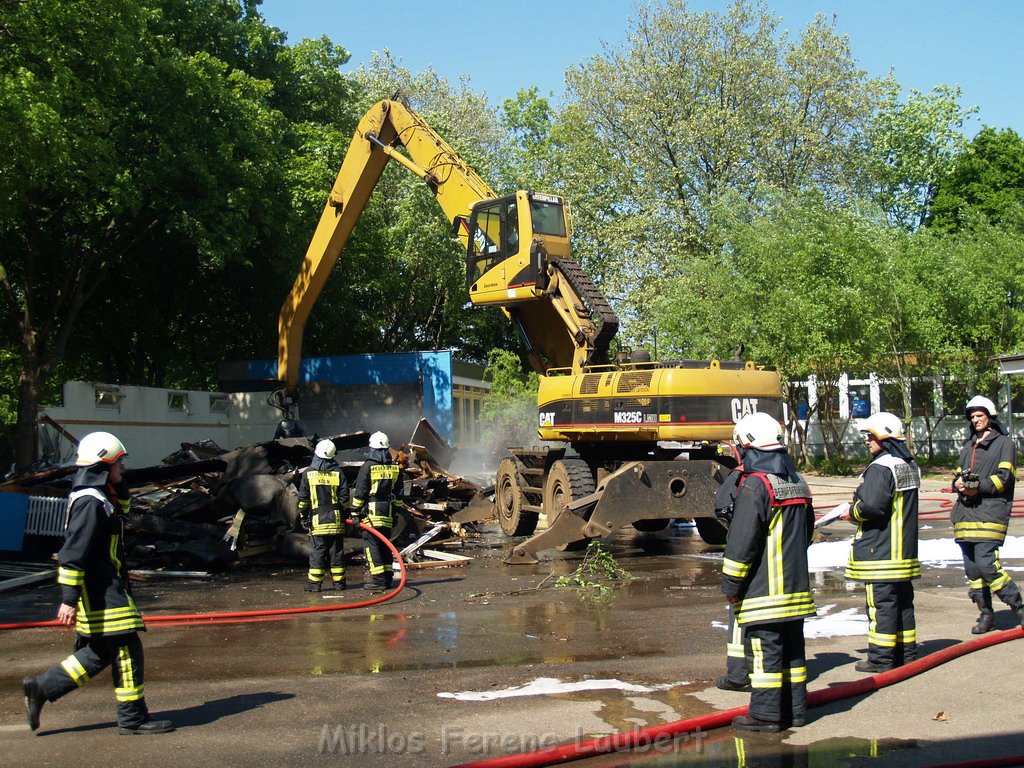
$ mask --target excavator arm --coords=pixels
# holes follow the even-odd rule
[[[311,311],[388,162],[395,160],[424,180],[466,247],[468,290],[474,304],[499,306],[520,332],[533,367],[541,373],[552,367],[579,369],[588,363],[603,362],[619,322],[605,299],[570,256],[570,227],[564,200],[557,196],[524,191],[500,198],[417,113],[400,101],[386,100],[373,105],[359,123],[292,288],[281,309],[279,319],[278,376],[289,394],[297,390],[304,328]]]

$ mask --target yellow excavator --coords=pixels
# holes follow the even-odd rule
[[[451,223],[451,232],[465,243],[468,293],[473,304],[499,307],[519,331],[530,363],[539,375],[538,436],[549,444],[542,448],[511,448],[497,469],[494,496],[495,515],[503,531],[512,538],[533,535],[543,514],[549,526],[526,541],[515,541],[506,554],[506,563],[536,562],[536,552],[552,548],[570,548],[628,525],[643,531],[663,530],[672,518],[692,518],[705,542],[723,544],[725,530],[713,515],[713,496],[734,462],[723,448],[737,419],[759,410],[782,419],[782,397],[779,376],[748,361],[690,360],[649,361],[643,354],[611,360],[608,353],[619,326],[617,317],[594,283],[571,257],[571,223],[566,203],[561,196],[521,190],[500,198],[412,108],[397,99],[375,103],[359,123],[294,284],[279,316],[278,370],[286,394],[297,391],[303,331],[310,312],[387,163],[393,159],[421,178],[428,186]]]

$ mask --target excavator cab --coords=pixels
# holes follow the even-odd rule
[[[546,289],[548,280],[547,259],[552,256],[569,257],[569,229],[564,200],[560,196],[521,191],[512,195],[478,202],[473,207],[468,221],[467,268],[467,286],[473,304],[494,304],[507,305],[535,299]]]

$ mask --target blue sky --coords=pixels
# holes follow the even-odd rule
[[[562,96],[565,69],[602,52],[602,43],[621,44],[634,8],[633,0],[509,0],[505,2],[454,0],[264,0],[260,10],[269,23],[285,31],[291,43],[325,34],[352,54],[347,70],[354,70],[369,60],[372,51],[386,48],[406,67],[416,73],[430,67],[453,83],[466,74],[472,90],[486,93],[492,105],[514,96],[518,90],[536,84],[544,95]],[[976,133],[981,124],[1011,128],[1024,135],[1024,43],[1024,2],[1011,0],[769,0],[769,8],[784,19],[781,26],[796,36],[818,12],[836,16],[838,32],[848,34],[855,59],[872,75],[885,75],[891,68],[901,86],[927,91],[939,83],[958,84],[963,88],[962,106],[979,106],[978,118],[964,128],[968,136]],[[727,0],[690,0],[690,9],[724,11]]]

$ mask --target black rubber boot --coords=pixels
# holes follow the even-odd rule
[[[855,670],[861,672],[875,674],[889,671],[894,668],[890,665],[880,665],[868,660],[863,660],[855,663]]]
[[[741,683],[732,680],[726,675],[720,675],[715,680],[715,684],[718,689],[729,691],[744,692],[748,692],[752,690],[749,682]]]
[[[322,586],[320,582],[309,582],[305,588],[306,592],[314,593],[318,593],[322,591]]]
[[[119,735],[150,735],[166,733],[174,730],[174,726],[170,720],[150,720],[137,726],[129,727],[119,727]]]
[[[971,629],[972,634],[980,635],[995,630],[994,611],[990,609],[986,610],[982,609],[976,624]]]
[[[748,715],[740,715],[733,719],[732,724],[735,729],[759,732],[777,733],[782,730],[782,724],[778,722],[768,721],[764,721]]]
[[[25,677],[23,680],[23,689],[26,714],[28,722],[32,731],[38,730],[40,723],[40,711],[47,700],[40,687],[36,677]]]
[[[342,591],[346,590],[347,584],[345,579],[338,581],[333,582],[333,589],[337,591]]]

